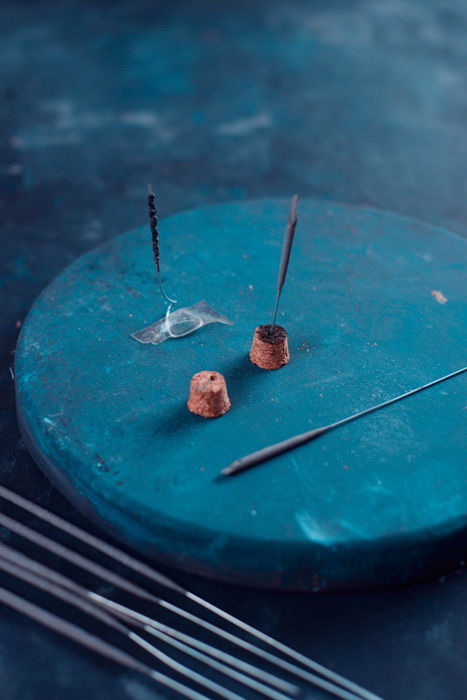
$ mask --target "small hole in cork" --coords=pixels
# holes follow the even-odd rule
[[[215,375],[211,374],[210,376],[210,380],[213,381],[215,380]]]

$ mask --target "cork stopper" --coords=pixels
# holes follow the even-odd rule
[[[275,325],[273,331],[271,323],[258,326],[255,330],[250,353],[250,358],[253,363],[263,369],[277,369],[289,362],[290,357],[287,339],[287,333],[285,329],[279,325]]]
[[[192,378],[190,384],[190,394],[187,404],[188,408],[191,412],[206,418],[215,418],[223,415],[230,409],[231,403],[227,391],[225,379],[219,372],[206,370],[196,373]]]

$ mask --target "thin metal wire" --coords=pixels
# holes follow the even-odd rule
[[[87,532],[3,486],[0,486],[0,496],[58,528],[151,580],[175,591],[229,623],[259,639],[269,646],[285,655],[314,672],[322,675],[329,680],[356,694],[365,700],[381,700],[380,697],[287,646],[275,639],[185,589],[167,577],[120,549]],[[156,598],[143,589],[143,597],[162,606],[223,638],[307,682],[315,685],[315,677],[297,665],[288,662],[280,657],[246,641],[236,635],[231,634],[224,629],[171,604]],[[134,590],[135,585],[131,584]]]
[[[152,645],[148,644],[144,639],[137,635],[110,615],[102,611],[102,608],[96,606],[90,599],[86,599],[53,583],[30,570],[16,564],[12,561],[4,559],[2,554],[0,558],[0,569],[61,600],[81,610],[109,627],[116,630],[139,646],[143,648],[160,662],[176,672],[226,700],[241,700],[240,696],[224,688],[220,685],[176,661],[171,657]],[[278,700],[274,696],[270,694],[271,700]],[[281,695],[281,700],[286,697]]]
[[[139,672],[168,688],[191,700],[210,700],[205,696],[199,693],[161,673],[157,672],[130,655],[78,626],[65,620],[45,609],[32,603],[4,588],[0,588],[0,602],[9,607],[27,616],[46,627],[103,656],[125,667]]]
[[[137,559],[116,546],[110,544],[24,497],[0,484],[0,496],[6,500],[71,536],[139,574],[149,579],[153,582],[184,595],[185,589],[173,580]]]
[[[285,692],[293,695],[298,692],[298,688],[282,679],[223,651],[151,618],[141,615],[132,609],[112,601],[81,586],[72,580],[53,569],[0,542],[0,556],[49,582],[80,596],[84,599],[103,606],[107,610],[111,609],[114,614],[143,628],[150,624],[158,630],[175,638],[217,659],[223,663],[231,666]]]
[[[46,549],[56,555],[60,556],[74,565],[89,572],[94,575],[132,594],[157,604],[160,600],[148,592],[144,589],[110,570],[66,547],[27,526],[4,514],[0,513],[0,524],[37,545]]]
[[[69,549],[10,517],[0,513],[0,524],[37,545],[42,547],[81,568],[132,594],[146,599],[182,617],[186,617],[184,610],[168,602],[158,598],[136,585],[108,569]],[[191,620],[200,627],[206,627],[205,621],[195,616],[191,616]],[[235,637],[235,643],[243,648],[246,644],[239,638]],[[127,609],[128,616],[137,618],[137,613]],[[269,696],[278,700],[278,696],[272,689]],[[220,634],[220,628],[212,626],[216,634]],[[94,594],[90,593],[90,597],[94,600],[98,599]],[[267,689],[264,685],[262,692],[267,695]],[[244,685],[249,685],[246,676]],[[58,580],[56,571],[55,580]],[[75,584],[74,591],[78,590]],[[280,700],[285,700],[283,695]],[[153,622],[149,617],[148,621]]]
[[[233,670],[223,662],[215,661],[189,647],[199,647],[199,643],[193,638],[161,624],[157,621],[140,614],[129,608],[85,589],[66,577],[4,544],[0,543],[0,567],[49,592],[78,607],[109,625],[117,628],[121,632],[128,635],[130,631],[117,623],[107,613],[102,611],[102,607],[127,622],[131,622],[146,630],[151,625],[149,632],[153,635],[154,629],[162,634],[165,642],[173,647],[180,648],[176,638],[182,639],[185,652],[237,681],[255,689],[273,700],[283,700],[297,694],[299,689],[295,686],[242,662],[234,657],[230,657],[230,664],[239,669],[243,667],[257,677],[263,676],[266,681],[282,688],[288,695],[279,694],[263,684],[258,683],[242,673]],[[220,659],[224,656],[223,652],[216,653],[213,647],[203,644],[208,653]],[[161,659],[157,653],[157,658],[167,664],[167,657]],[[220,694],[226,695],[216,690]]]
[[[91,593],[90,597],[106,606],[110,607],[114,614],[141,626],[145,629],[150,626],[152,630],[156,629],[217,659],[236,668],[283,691],[292,695],[297,694],[299,690],[296,686],[278,677],[215,647],[199,640],[127,607],[105,598],[95,593]]]
[[[245,643],[244,649],[261,657],[266,661],[279,665],[286,671],[298,676],[303,680],[309,683],[325,690],[336,697],[346,700],[361,700],[361,695],[353,693],[331,682],[325,680],[316,675],[297,667],[282,659],[275,657],[268,652],[252,645]],[[154,625],[153,621],[149,617],[136,613],[135,618],[146,622],[148,627],[147,631],[150,632]],[[222,630],[220,635],[226,640],[235,643],[235,638],[226,631]],[[220,633],[207,622],[202,625],[208,630],[218,634]],[[184,611],[186,619],[192,621],[193,616],[189,613]],[[114,609],[119,605],[112,602],[112,608]],[[158,624],[155,629],[160,629]],[[123,615],[124,619],[128,615]],[[96,598],[97,594],[92,596]]]
[[[285,695],[269,688],[251,678],[243,677],[243,674],[237,672],[233,669],[229,669],[227,675],[230,675],[233,679],[243,683],[259,693],[272,700],[292,700],[291,695]],[[148,626],[146,631],[169,644],[190,655],[208,665],[216,669],[220,665],[215,660],[164,634]],[[355,696],[351,699],[355,700]],[[227,673],[225,669],[223,672]]]
[[[235,460],[221,471],[221,475],[226,476],[231,476],[237,474],[265,461],[284,453],[313,440],[323,434],[352,421],[381,409],[451,378],[461,374],[467,370],[467,366],[456,371],[381,403],[347,417],[331,424],[319,427],[303,433],[294,436],[283,441],[273,444]]]
[[[160,291],[162,295],[168,303],[169,305],[166,314],[167,317],[170,313],[173,305],[177,303],[177,300],[170,298],[167,294],[164,289],[162,279],[160,271],[158,275],[158,280]]]
[[[269,332],[270,336],[273,333],[276,323],[277,316],[280,298],[280,293],[277,293],[274,307],[273,316],[271,327]]]
[[[349,693],[353,699],[369,698],[373,700],[383,700],[380,697],[345,679],[346,685],[333,683],[334,679],[342,677],[314,662],[310,662],[318,668],[312,669],[319,673],[319,668],[324,668],[325,675],[331,682],[327,682],[314,673],[289,662],[282,658],[242,639],[242,648],[308,683],[321,687],[326,683],[326,690],[337,697],[349,698]],[[201,618],[197,618],[191,613],[179,608],[177,612],[180,615],[228,641],[238,645],[239,638]],[[164,601],[162,605],[173,612],[175,606]],[[298,656],[303,658],[308,662],[304,665],[309,667],[310,659],[296,652]],[[279,645],[287,649],[289,648],[274,640]],[[358,690],[352,691],[351,686]]]
[[[170,627],[163,631],[163,626],[151,618],[112,601],[107,599],[102,600],[100,594],[91,594],[92,600],[101,601],[105,607],[112,610],[115,614],[128,622],[131,621],[140,625],[149,633],[160,638],[164,638],[167,642],[193,656],[201,659],[207,664],[259,692],[277,700],[283,700],[291,695],[295,695],[300,691],[297,687],[284,681],[280,684],[285,692],[290,694],[287,696],[272,690],[256,680],[247,678],[237,670],[226,669],[224,665],[202,653],[188,647],[193,645],[189,639],[189,646],[183,642],[183,633],[175,633]],[[238,663],[236,657],[232,657],[232,664],[238,669],[242,667],[242,662]],[[207,653],[212,656],[212,646]],[[258,677],[257,670],[254,666],[255,676]],[[265,678],[270,674],[264,673]],[[273,676],[275,681],[279,680]]]

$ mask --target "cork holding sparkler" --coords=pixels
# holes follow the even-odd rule
[[[276,325],[272,329],[271,324],[264,324],[259,326],[255,329],[254,336],[250,352],[250,358],[253,363],[263,369],[276,369],[288,363],[290,358],[286,331],[282,326]]]
[[[231,408],[231,403],[227,392],[227,388],[225,379],[221,373],[214,371],[200,371],[193,376],[190,383],[190,394],[187,404],[188,408],[191,412],[206,418],[215,418],[223,415]]]
[[[294,236],[298,219],[297,212],[298,196],[294,194],[291,201],[279,268],[276,297],[272,323],[260,325],[255,329],[250,354],[251,361],[262,369],[278,369],[289,362],[290,356],[286,331],[283,327],[276,324],[277,313],[281,294],[285,281],[289,263]]]

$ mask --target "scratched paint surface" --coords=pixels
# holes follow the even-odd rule
[[[185,338],[154,347],[137,344],[129,334],[165,312],[155,282],[147,227],[120,237],[75,262],[42,294],[24,325],[15,363],[20,412],[33,442],[54,473],[63,474],[71,481],[65,491],[90,501],[99,516],[131,544],[182,567],[230,580],[286,588],[333,588],[384,584],[409,580],[462,558],[458,532],[466,527],[467,492],[462,409],[467,395],[463,376],[346,427],[232,480],[215,481],[220,469],[238,456],[293,434],[343,417],[463,366],[462,330],[466,320],[464,241],[454,235],[396,216],[315,201],[301,202],[299,228],[279,319],[288,329],[292,362],[279,371],[263,372],[251,364],[247,355],[254,326],[270,318],[287,201],[262,200],[251,203],[218,205],[177,215],[160,224],[167,285],[184,305],[205,297],[234,321],[233,327],[212,326]],[[191,415],[185,407],[190,376],[201,369],[216,369],[225,375],[233,405],[226,417],[210,421]],[[447,300],[442,306],[432,296],[433,285],[442,290]]]

